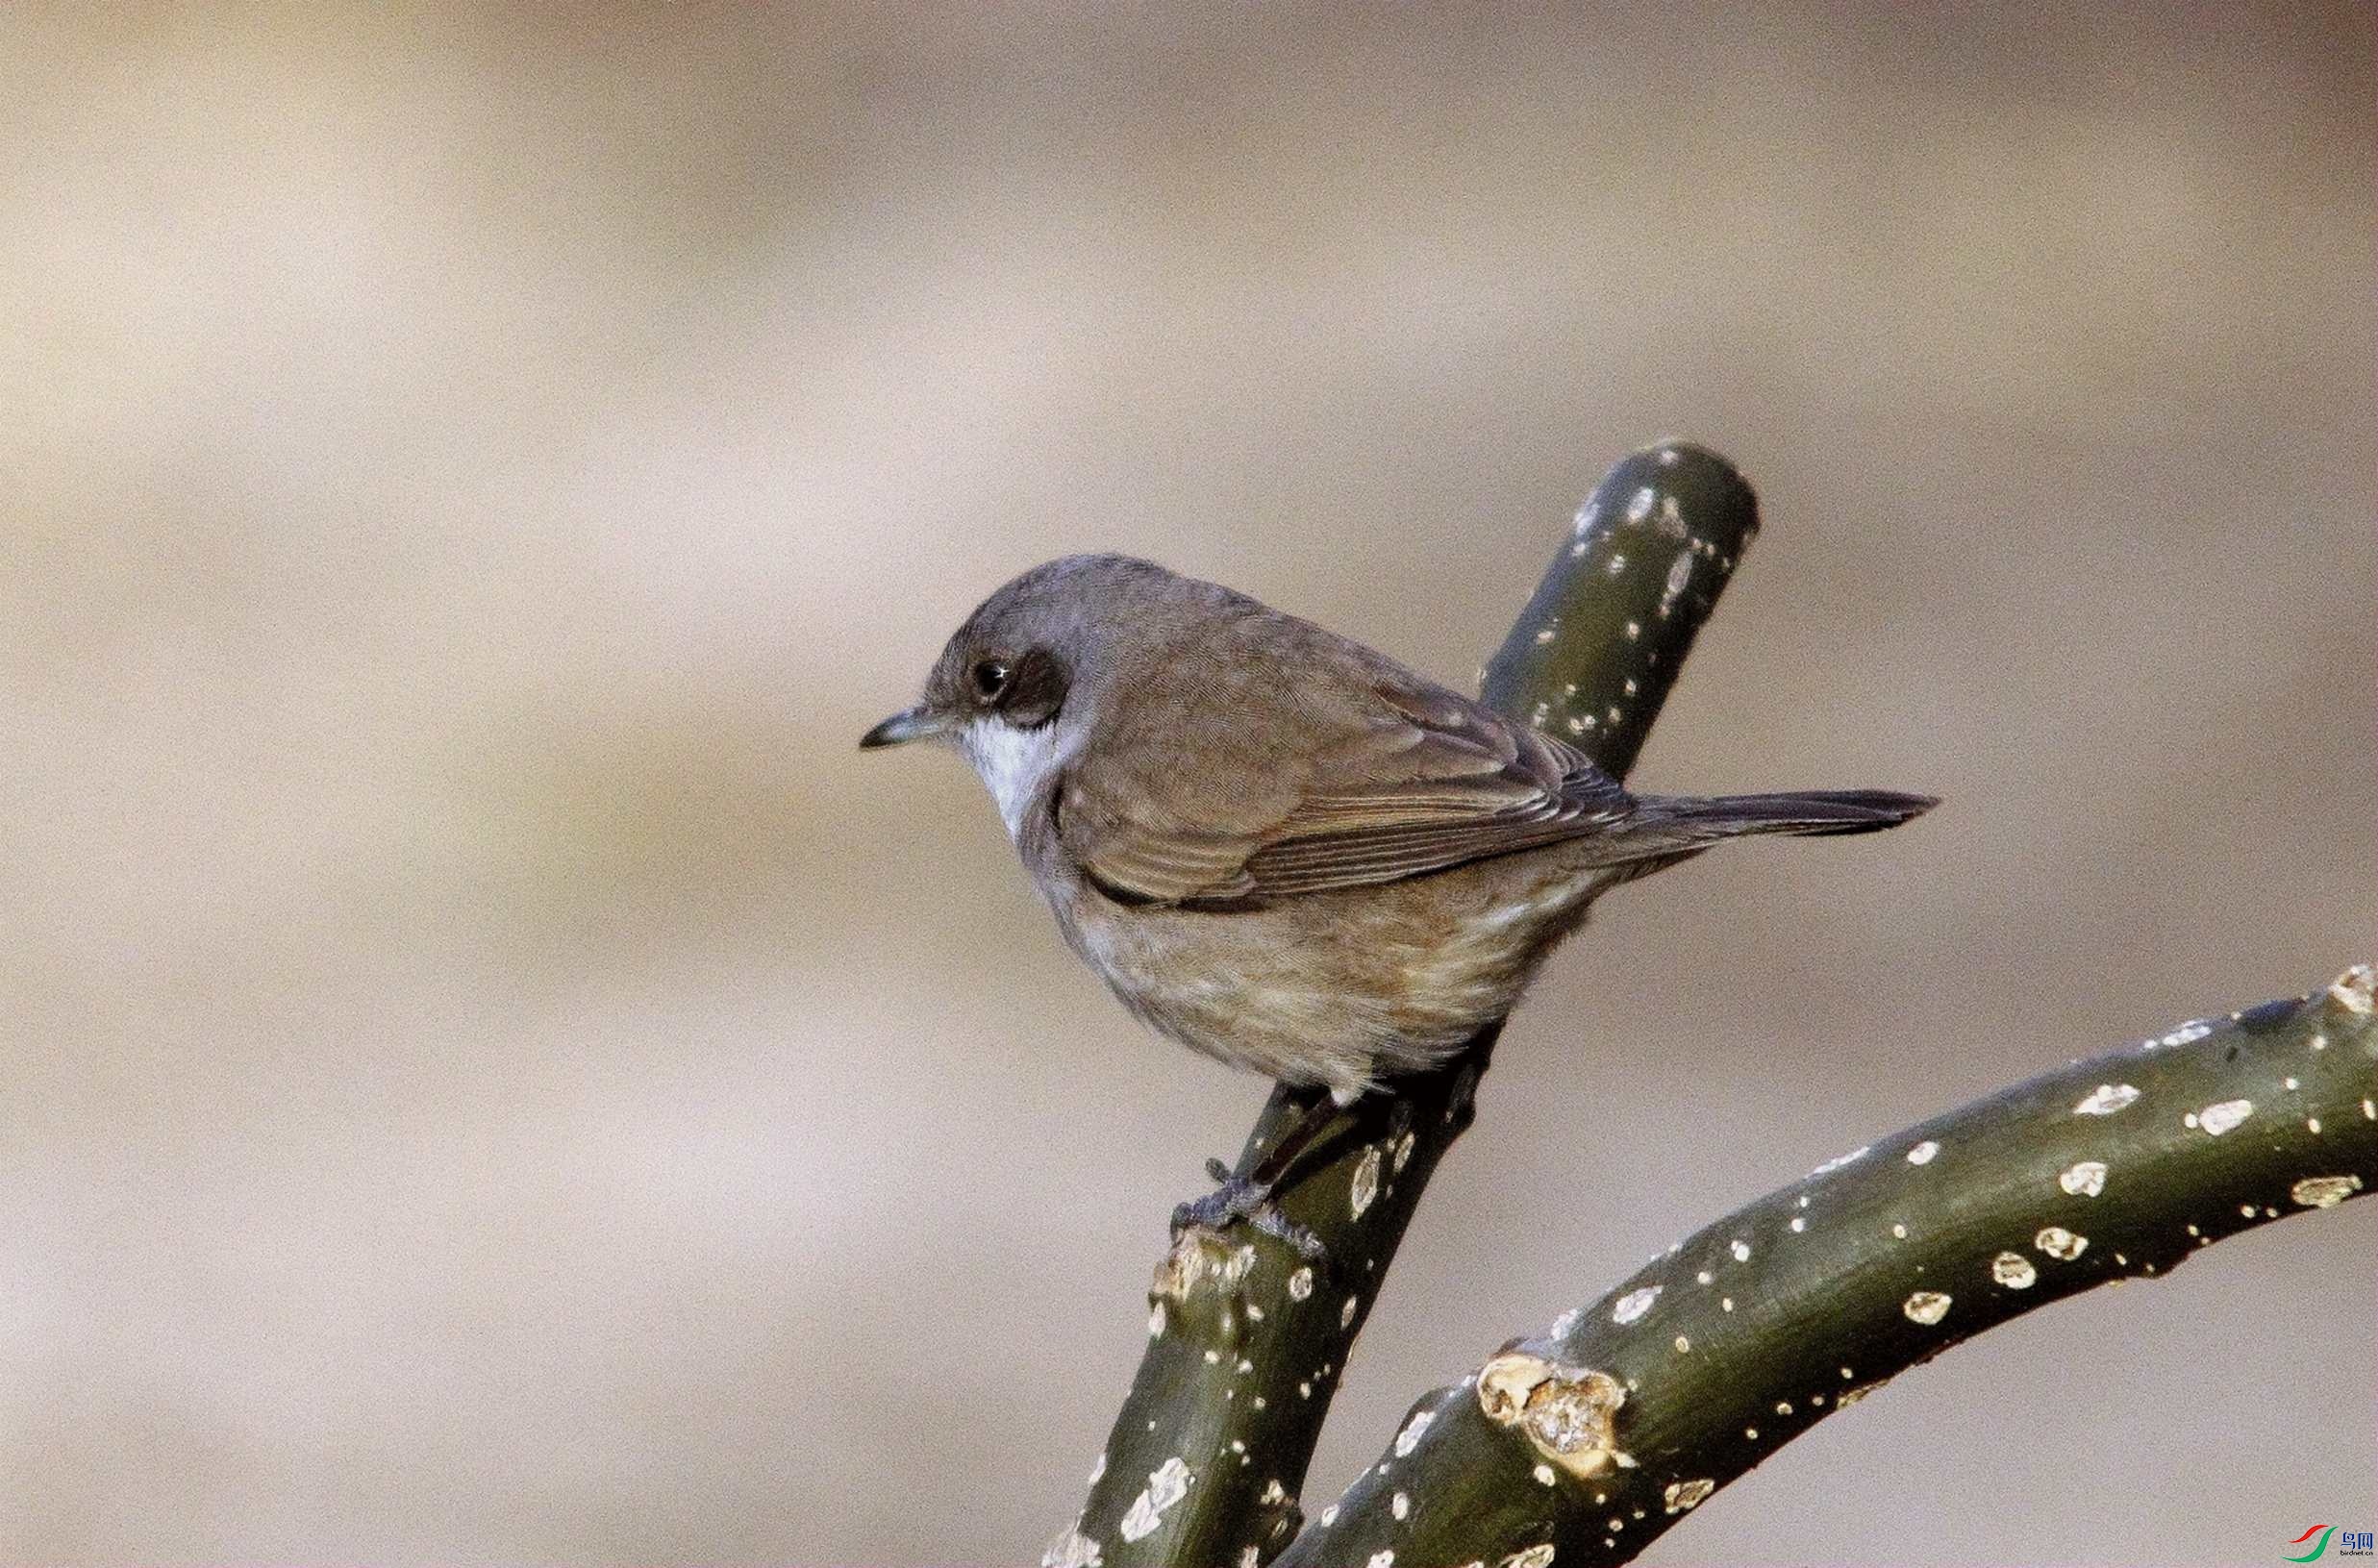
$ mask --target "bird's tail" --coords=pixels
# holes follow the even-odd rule
[[[1711,798],[1656,796],[1640,798],[1640,820],[1657,833],[1664,830],[1688,842],[1704,843],[1736,836],[1771,834],[1801,835],[1847,834],[1882,831],[1904,823],[1939,805],[1937,798],[1881,790],[1847,790],[1760,794]]]

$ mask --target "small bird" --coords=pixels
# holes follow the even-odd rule
[[[916,704],[877,724],[859,743],[872,749],[933,736],[956,743],[988,786],[1024,864],[1067,942],[1133,1013],[1165,1036],[1221,1060],[1326,1096],[1253,1174],[1183,1214],[1211,1222],[1243,1214],[1281,1234],[1269,1192],[1331,1112],[1401,1074],[1438,1066],[1513,1008],[1550,952],[1606,890],[1740,835],[1857,834],[1897,826],[1938,803],[1922,796],[1873,790],[1703,798],[1633,794],[1581,752],[1426,679],[1367,647],[1230,589],[1120,555],[1077,555],[1031,568],[991,594],[949,639]]]

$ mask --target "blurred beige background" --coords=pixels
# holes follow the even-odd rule
[[[937,7],[10,9],[0,12],[0,1559],[1019,1561],[1067,1519],[1142,1342],[1140,1295],[1168,1207],[1241,1132],[1264,1089],[1139,1034],[1058,944],[974,782],[952,758],[853,752],[982,593],[1053,553],[1113,546],[1223,579],[1466,683],[1606,461],[1664,432],[1707,439],[1753,474],[1768,521],[1637,775],[1667,789],[1897,784],[1950,804],[1889,839],[1743,849],[1619,894],[1523,1011],[1387,1292],[1314,1473],[1316,1507],[1377,1446],[1407,1401],[1720,1211],[1878,1133],[2064,1058],[2323,980],[2372,945],[2374,25],[2365,5],[1496,9]],[[2373,1204],[2224,1245],[2166,1282],[2068,1303],[1953,1354],[1793,1446],[1654,1549],[1650,1561],[2259,1562],[2311,1521],[2372,1517]]]

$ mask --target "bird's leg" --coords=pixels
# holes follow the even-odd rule
[[[1219,1158],[1207,1160],[1208,1177],[1218,1183],[1216,1190],[1201,1199],[1178,1206],[1172,1218],[1175,1232],[1193,1223],[1218,1229],[1235,1219],[1243,1219],[1261,1232],[1288,1243],[1308,1258],[1318,1259],[1325,1249],[1309,1229],[1289,1220],[1276,1205],[1275,1197],[1300,1160],[1317,1147],[1343,1108],[1330,1093],[1317,1092],[1303,1108],[1276,1143],[1258,1161],[1246,1177],[1238,1176]]]
[[[1282,1186],[1302,1158],[1322,1143],[1323,1135],[1352,1102],[1340,1102],[1334,1093],[1318,1092],[1306,1105],[1296,1120],[1256,1164],[1248,1181],[1269,1193]]]

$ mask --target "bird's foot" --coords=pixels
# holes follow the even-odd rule
[[[1219,1231],[1235,1221],[1243,1221],[1260,1232],[1286,1243],[1309,1260],[1319,1260],[1326,1255],[1321,1241],[1310,1229],[1289,1220],[1275,1203],[1275,1184],[1238,1176],[1218,1157],[1207,1160],[1207,1176],[1218,1183],[1216,1189],[1202,1198],[1178,1205],[1172,1216],[1172,1230],[1175,1235],[1193,1224]]]

